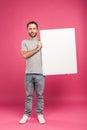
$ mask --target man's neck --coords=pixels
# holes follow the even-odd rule
[[[31,40],[37,40],[38,38],[37,37],[31,38],[33,37],[28,38]]]

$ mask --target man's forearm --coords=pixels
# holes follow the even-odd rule
[[[29,58],[38,52],[42,47],[42,45],[40,41],[39,43],[38,43],[36,48],[30,51],[22,51],[22,56],[25,58]]]
[[[29,58],[35,54],[39,51],[38,48],[36,48],[30,51],[22,51],[22,54],[24,58]]]

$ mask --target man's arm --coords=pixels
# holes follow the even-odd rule
[[[39,42],[36,48],[30,51],[22,51],[22,56],[25,58],[29,58],[38,52],[42,47],[42,46],[41,42]]]

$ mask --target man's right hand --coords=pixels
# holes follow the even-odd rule
[[[42,43],[40,41],[37,45],[37,50],[39,51],[42,47]]]

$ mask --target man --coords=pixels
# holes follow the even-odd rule
[[[43,93],[44,91],[44,78],[42,70],[42,66],[41,51],[42,45],[38,38],[37,39],[38,25],[36,22],[32,21],[30,21],[27,25],[28,35],[29,33],[30,38],[26,40],[23,40],[22,43],[22,56],[26,59],[26,63],[25,78],[25,86],[26,94],[25,107],[24,114],[22,118],[19,122],[21,124],[26,123],[30,118],[32,108],[32,104],[33,100],[34,90],[36,91],[36,106],[37,118],[40,124],[41,123],[45,123],[45,120],[43,115],[44,105]]]

